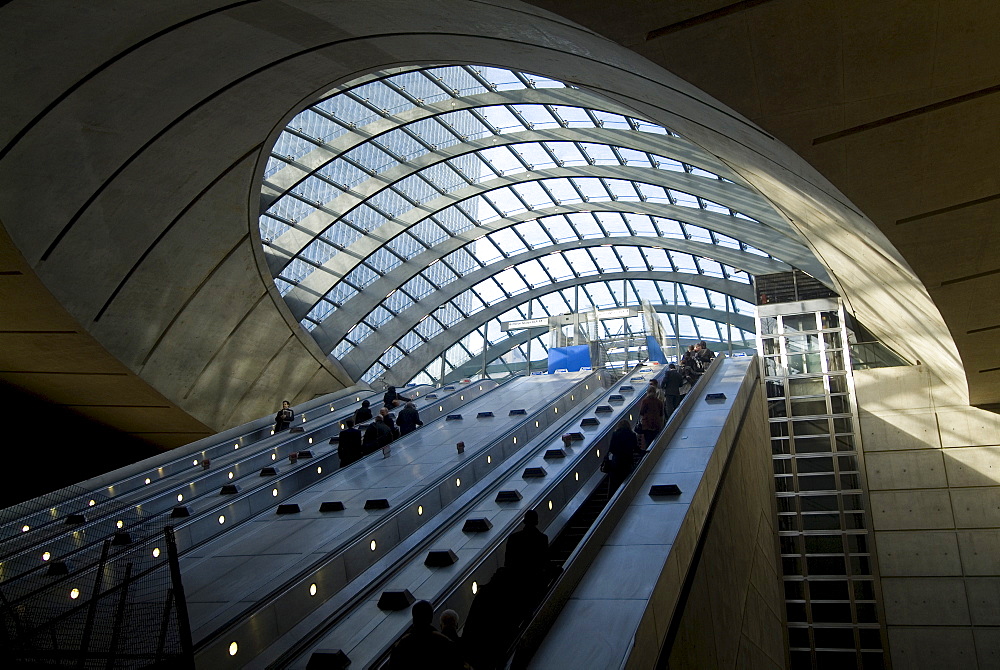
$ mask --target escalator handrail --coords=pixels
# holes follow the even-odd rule
[[[543,598],[532,619],[515,642],[516,651],[508,666],[516,669],[526,667],[570,598],[632,502],[639,493],[640,488],[657,463],[695,403],[693,399],[722,366],[721,362],[726,356],[720,353],[684,398],[639,464],[608,501],[606,505],[565,562],[561,571]]]

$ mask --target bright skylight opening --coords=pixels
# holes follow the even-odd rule
[[[545,358],[544,338],[501,331],[499,319],[482,317],[488,308],[499,307],[508,315],[562,314],[576,309],[601,309],[646,301],[662,314],[683,307],[668,327],[675,336],[718,340],[725,332],[725,306],[742,319],[740,337],[746,337],[751,307],[744,299],[751,273],[787,270],[790,266],[760,250],[781,237],[788,224],[776,216],[758,221],[768,207],[724,165],[674,133],[594,93],[547,78],[486,66],[403,67],[345,86],[298,114],[278,137],[265,170],[259,232],[278,289],[295,318],[336,358],[371,382],[390,370],[421,360],[420,379],[441,375],[442,349],[445,368],[454,373],[482,353],[484,326],[491,355],[512,365],[527,358],[527,340],[534,340],[531,359]],[[397,318],[415,324],[406,331],[388,328]],[[721,280],[731,295],[728,299],[708,287]],[[734,209],[735,194],[752,215]],[[692,277],[674,287],[673,273]],[[531,99],[519,100],[518,92],[532,90]],[[802,246],[786,238],[783,248]]]

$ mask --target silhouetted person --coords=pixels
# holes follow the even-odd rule
[[[360,408],[357,409],[353,417],[355,425],[359,425],[366,421],[372,419],[372,412],[370,408],[370,401],[364,399]]]
[[[446,636],[436,630],[432,625],[433,608],[429,602],[422,600],[414,604],[411,611],[413,622],[409,630],[396,644],[392,650],[388,665],[389,670],[461,670],[464,665],[457,645]]]
[[[639,452],[637,437],[630,424],[628,419],[624,418],[618,424],[611,436],[608,453],[609,469],[609,493],[614,492],[629,475],[633,470],[635,462],[635,455]]]
[[[439,626],[440,632],[451,640],[456,644],[463,662],[468,663],[470,655],[464,642],[458,631],[459,621],[459,615],[455,610],[449,609],[441,613],[439,620]],[[472,667],[467,665],[465,667]]]
[[[460,643],[461,638],[458,632],[459,614],[452,609],[448,609],[441,613],[439,620],[440,628],[440,632],[457,644]]]
[[[672,414],[680,404],[681,398],[680,389],[684,381],[675,364],[670,363],[666,374],[664,378],[663,389],[666,401],[665,411],[668,416]]]
[[[511,534],[507,541],[504,564],[512,581],[509,590],[517,600],[516,612],[518,621],[529,615],[542,596],[549,577],[550,565],[548,558],[548,537],[538,529],[538,514],[533,509],[525,512],[523,529]]]
[[[648,383],[648,388],[651,388],[655,390],[657,397],[661,402],[665,402],[665,396],[664,392],[661,388],[657,379],[650,379]]]
[[[399,430],[395,423],[395,415],[389,411],[386,407],[381,408],[379,413],[382,418],[384,423],[388,426],[392,435],[392,439],[395,439],[399,437]]]
[[[648,449],[652,446],[653,441],[663,427],[664,419],[664,404],[657,396],[657,391],[649,387],[639,406],[639,412],[641,424],[641,429],[644,439],[644,448]]]
[[[362,445],[362,433],[355,425],[353,419],[349,418],[345,422],[345,428],[340,432],[338,442],[338,452],[341,468],[360,459],[363,454]]]
[[[399,395],[394,386],[388,386],[383,398],[383,406],[390,409],[412,399]]]
[[[683,379],[693,386],[696,382],[701,372],[701,365],[697,358],[696,349],[695,345],[689,345],[687,350],[682,356],[680,362],[680,371]]]
[[[423,422],[420,420],[418,411],[412,401],[408,401],[398,415],[397,425],[399,429],[400,435],[404,435],[415,430],[417,426],[422,426]]]
[[[475,670],[492,670],[503,665],[505,654],[514,638],[523,613],[523,608],[517,581],[511,578],[508,568],[502,567],[496,570],[489,583],[480,585],[471,605],[463,631],[462,640],[468,653],[470,663]]]
[[[534,510],[530,509],[525,512],[523,529],[512,533],[507,541],[504,564],[516,579],[525,576],[531,578],[538,575],[545,576],[549,567],[548,558],[548,537],[538,529],[538,513]]]
[[[363,442],[363,450],[364,454],[371,453],[385,446],[389,445],[392,440],[392,433],[384,421],[382,416],[378,415],[365,431]]]
[[[680,362],[682,367],[691,367],[695,365],[693,361],[696,356],[696,349],[695,345],[689,345],[683,355]]]
[[[291,407],[289,401],[286,400],[282,402],[282,407],[275,416],[275,433],[289,428],[290,424],[294,418],[294,412]]]
[[[715,358],[715,353],[710,349],[705,341],[699,341],[699,342],[696,348],[695,356],[698,361],[702,372],[707,369],[712,360]]]

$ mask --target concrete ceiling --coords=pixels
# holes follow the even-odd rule
[[[971,404],[983,406],[1000,402],[1000,216],[1000,50],[995,39],[1000,29],[1000,3],[990,0],[880,0],[876,2],[844,2],[840,0],[684,1],[628,0],[612,3],[589,0],[536,0],[531,2],[591,28],[680,76],[752,120],[804,157],[876,224],[916,274],[939,309],[958,348],[967,378]]]
[[[112,427],[137,439],[161,448],[180,446],[212,434],[209,428],[179,408],[114,357],[66,312],[38,278],[0,226],[0,379],[7,384],[37,396],[93,422]],[[33,415],[20,417],[15,422],[22,427],[21,438],[28,435],[27,425],[41,431],[51,417]]]
[[[716,100],[599,35],[527,5],[506,3],[287,0],[80,3],[65,1],[14,0],[0,6],[0,22],[20,27],[0,44],[0,221],[0,295],[5,311],[3,380],[71,405],[127,432],[162,435],[164,445],[267,413],[280,398],[302,399],[352,383],[343,369],[324,355],[279,299],[254,233],[267,144],[294,113],[334,85],[375,69],[411,63],[480,62],[519,69],[590,86],[633,110],[677,130],[732,168],[776,206],[826,266],[850,306],[869,327],[910,358],[941,358],[940,372],[962,400],[967,386],[976,405],[1000,401],[1000,355],[991,344],[1000,324],[1000,307],[981,297],[995,294],[1000,276],[990,214],[998,210],[997,88],[1000,56],[988,47],[1000,10],[988,3],[901,3],[838,2],[644,3],[557,2],[545,6],[592,27],[693,82],[762,126],[762,130]],[[70,385],[68,373],[77,362],[87,374]],[[772,133],[812,163],[812,167],[774,140]]]

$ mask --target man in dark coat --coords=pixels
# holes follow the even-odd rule
[[[695,345],[689,345],[688,349],[683,355],[680,361],[680,372],[682,377],[689,385],[693,386],[698,380],[703,371],[702,370],[701,361],[698,359]]]
[[[363,442],[363,452],[366,454],[371,453],[389,444],[392,440],[392,435],[391,431],[385,423],[381,415],[378,415],[365,431]]]
[[[529,509],[525,512],[523,529],[512,533],[507,540],[504,562],[504,566],[510,572],[511,579],[523,587],[525,604],[532,605],[535,596],[540,596],[540,590],[547,582],[550,566],[548,558],[548,537],[537,528],[539,521],[537,511]]]
[[[277,413],[275,417],[275,433],[289,428],[290,424],[294,418],[294,411],[291,409],[289,401],[286,400],[282,402],[282,408]]]
[[[675,364],[670,363],[666,374],[664,378],[663,389],[665,396],[666,404],[665,411],[668,416],[673,413],[679,405],[681,400],[681,396],[680,389],[683,383],[683,379],[681,375],[677,370]]]
[[[523,529],[512,533],[508,539],[506,547],[504,565],[511,573],[530,574],[544,574],[548,568],[548,537],[537,528],[539,522],[538,515],[535,510],[530,509],[525,512]]]
[[[394,386],[388,386],[383,398],[383,406],[391,410],[395,407],[411,399],[398,394]]]
[[[364,399],[361,406],[355,413],[353,418],[355,425],[359,425],[366,421],[370,420],[372,417],[372,412],[370,408],[370,401]]]
[[[519,583],[514,580],[506,567],[499,567],[488,583],[480,585],[470,607],[463,630],[462,639],[473,668],[480,670],[492,670],[504,666],[506,652],[515,635],[523,614]]]
[[[338,452],[341,468],[361,458],[363,453],[362,448],[362,434],[360,430],[356,428],[353,419],[349,418],[345,421],[345,429],[340,432],[338,442]]]
[[[401,435],[404,435],[415,430],[417,426],[422,426],[423,422],[419,419],[419,414],[413,402],[408,401],[403,410],[400,411],[397,422],[398,427]]]
[[[509,582],[505,590],[509,599],[509,608],[515,619],[515,624],[529,616],[543,595],[549,578],[550,568],[548,557],[548,537],[538,529],[539,518],[536,511],[530,509],[525,512],[523,529],[512,533],[507,539],[504,561],[504,566]]]
[[[422,600],[414,604],[411,611],[413,623],[409,630],[396,644],[391,653],[388,665],[389,670],[437,669],[444,670],[461,670],[464,665],[458,646],[446,636],[436,630],[432,624],[433,608],[429,602]]]
[[[704,371],[715,357],[715,353],[710,349],[705,341],[700,341],[697,346],[695,355],[701,367],[702,371]]]

